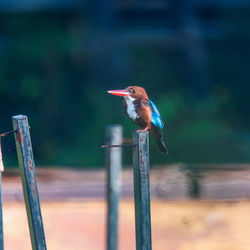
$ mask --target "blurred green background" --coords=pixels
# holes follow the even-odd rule
[[[125,137],[130,137],[136,126],[130,122],[123,112],[122,99],[107,94],[106,90],[124,88],[129,85],[138,85],[144,87],[150,97],[157,105],[165,125],[164,134],[169,150],[169,156],[161,155],[155,143],[151,139],[151,164],[164,164],[174,162],[191,162],[195,163],[212,162],[250,162],[250,118],[249,114],[250,98],[250,4],[239,2],[228,6],[197,1],[159,1],[152,1],[108,2],[95,1],[88,4],[79,3],[61,8],[59,2],[56,8],[49,5],[43,8],[34,4],[29,8],[6,8],[0,4],[0,107],[1,117],[0,130],[4,132],[12,129],[11,115],[26,114],[29,120],[36,165],[50,165],[84,167],[102,166],[104,162],[104,152],[100,147],[104,142],[105,127],[113,123],[123,125]],[[11,135],[2,139],[3,156],[5,164],[12,166],[17,164],[14,141]],[[130,149],[124,149],[125,164],[130,164]]]

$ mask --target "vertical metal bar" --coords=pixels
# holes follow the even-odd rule
[[[136,238],[136,250],[152,250],[151,235],[151,226],[150,203],[150,181],[149,152],[149,143],[148,132],[139,132],[137,131],[133,133],[133,142],[136,146],[133,149],[133,158],[134,180],[134,192],[135,214]]]
[[[2,207],[2,173],[0,170],[0,249],[2,250],[4,249],[4,245],[3,230],[3,222]]]
[[[18,157],[19,167],[21,175],[23,188],[23,192],[26,206],[26,210],[28,219],[31,241],[33,250],[46,250],[46,244],[44,231],[39,198],[37,184],[36,179],[35,166],[33,156],[32,147],[29,130],[28,120],[26,116],[21,115],[17,115],[12,117],[13,124],[14,130],[18,130],[15,134],[16,146]]]
[[[118,250],[118,211],[120,196],[120,185],[121,187],[120,175],[122,164],[122,153],[121,155],[122,150],[119,146],[115,148],[107,148],[106,151],[107,176],[107,202],[108,206],[107,221],[107,250]],[[122,127],[119,125],[113,125],[106,128],[106,144],[113,145],[121,145],[122,141]]]

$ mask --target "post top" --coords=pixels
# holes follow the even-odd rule
[[[21,120],[23,120],[27,119],[27,116],[21,114],[19,115],[12,116],[12,119]]]
[[[110,125],[106,128],[109,130],[121,130],[124,128],[119,124],[113,124],[111,125]]]
[[[146,135],[150,132],[146,131],[140,131],[136,130],[132,132],[134,133],[132,134],[139,135],[143,135],[141,136]]]

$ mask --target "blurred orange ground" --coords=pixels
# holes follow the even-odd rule
[[[151,205],[152,223],[152,238],[154,250],[250,250],[250,218],[249,214],[250,208],[250,201],[232,202],[194,202],[188,201],[182,202],[164,201],[154,200]],[[103,201],[81,201],[77,202],[42,202],[42,210],[48,250],[64,250],[68,249],[81,250],[105,250],[105,228],[106,206]],[[31,248],[24,204],[20,202],[5,202],[3,207],[4,219],[4,231],[5,249],[10,250],[29,250]],[[134,216],[134,210],[132,201],[122,201],[120,208],[120,229],[119,234],[120,250],[135,250]]]

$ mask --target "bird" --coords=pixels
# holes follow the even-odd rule
[[[120,90],[112,90],[106,91],[110,94],[123,97],[123,104],[124,110],[129,119],[139,126],[139,129],[136,131],[148,131],[155,139],[158,145],[161,152],[167,154],[168,152],[166,145],[163,139],[163,127],[164,125],[159,112],[156,106],[151,99],[149,99],[147,94],[144,88],[137,86],[128,86],[127,88]]]

